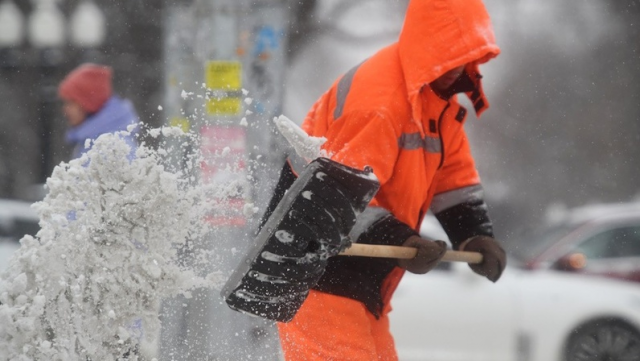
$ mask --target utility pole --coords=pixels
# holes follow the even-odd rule
[[[266,207],[284,156],[278,145],[279,139],[274,130],[272,118],[281,114],[283,100],[289,9],[285,0],[196,0],[172,3],[166,7],[165,24],[165,101],[163,105],[168,124],[180,126],[198,135],[201,141],[199,147],[205,158],[197,176],[201,182],[229,181],[235,177],[239,184],[243,184],[238,193],[223,199],[225,212],[214,214],[208,219],[216,228],[215,234],[197,242],[201,248],[192,252],[207,251],[217,259],[212,261],[224,275],[229,275],[250,245],[258,219]],[[158,354],[160,360],[281,360],[277,328],[272,322],[238,313],[229,309],[216,289],[197,289],[190,298],[182,297],[165,301],[162,310],[163,325]],[[255,215],[247,214],[246,209],[258,209]]]

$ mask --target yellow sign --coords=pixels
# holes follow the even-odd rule
[[[214,99],[209,99],[206,104],[206,107],[208,114],[214,114],[235,115],[241,112],[242,106],[240,98],[234,97],[230,97],[226,98]]]
[[[188,119],[183,117],[174,117],[170,119],[169,124],[172,127],[179,127],[183,132],[187,133],[190,129],[190,123]]]
[[[205,83],[207,88],[216,90],[220,89],[225,90],[240,90],[242,85],[242,67],[240,62],[234,61],[208,61],[205,66]]]

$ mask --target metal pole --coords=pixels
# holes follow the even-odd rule
[[[223,177],[236,177],[247,180],[242,190],[236,197],[227,197],[224,214],[212,216],[210,221],[216,223],[216,233],[197,243],[201,246],[193,252],[208,250],[215,256],[217,269],[227,275],[235,268],[240,257],[250,246],[255,225],[266,205],[284,155],[279,152],[271,119],[280,114],[282,109],[287,27],[289,12],[286,0],[253,2],[242,0],[197,0],[167,7],[165,21],[165,86],[166,92],[164,108],[169,124],[182,126],[199,135],[202,141],[201,152],[211,155],[211,162],[205,162],[199,175],[201,182],[214,182]],[[166,301],[162,307],[163,327],[158,353],[161,360],[277,360],[281,359],[277,330],[272,322],[244,315],[229,309],[219,295],[219,290],[199,289],[189,299],[182,297]],[[247,216],[243,210],[248,203],[260,209],[254,216]],[[207,96],[203,98],[196,96],[203,93],[203,83]],[[233,173],[225,172],[230,167],[235,167]],[[225,148],[228,156],[219,156]]]

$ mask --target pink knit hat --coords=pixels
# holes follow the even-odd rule
[[[60,98],[77,102],[83,109],[90,113],[98,111],[111,96],[112,92],[111,77],[112,79],[112,70],[110,67],[89,63],[81,65],[68,74],[59,85],[58,94]]]

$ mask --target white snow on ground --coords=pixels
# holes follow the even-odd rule
[[[180,249],[189,246],[188,240],[197,239],[212,230],[201,219],[215,211],[215,204],[207,201],[228,191],[231,185],[203,186],[191,175],[180,170],[186,168],[171,165],[167,158],[173,149],[152,150],[143,144],[138,148],[135,160],[127,161],[128,147],[117,135],[108,134],[97,139],[92,149],[83,158],[60,164],[47,181],[48,195],[35,206],[40,218],[41,231],[35,237],[25,236],[7,268],[0,276],[0,360],[83,360],[115,360],[132,348],[154,344],[160,325],[157,310],[161,299],[179,294],[189,295],[188,291],[195,287],[219,287],[225,280],[216,272],[200,278],[195,265],[181,266],[177,257]],[[194,140],[174,127],[151,131],[152,136],[165,136],[177,148]],[[191,168],[198,166],[200,158],[194,155],[190,159]],[[212,262],[212,255],[201,255],[202,262]]]

